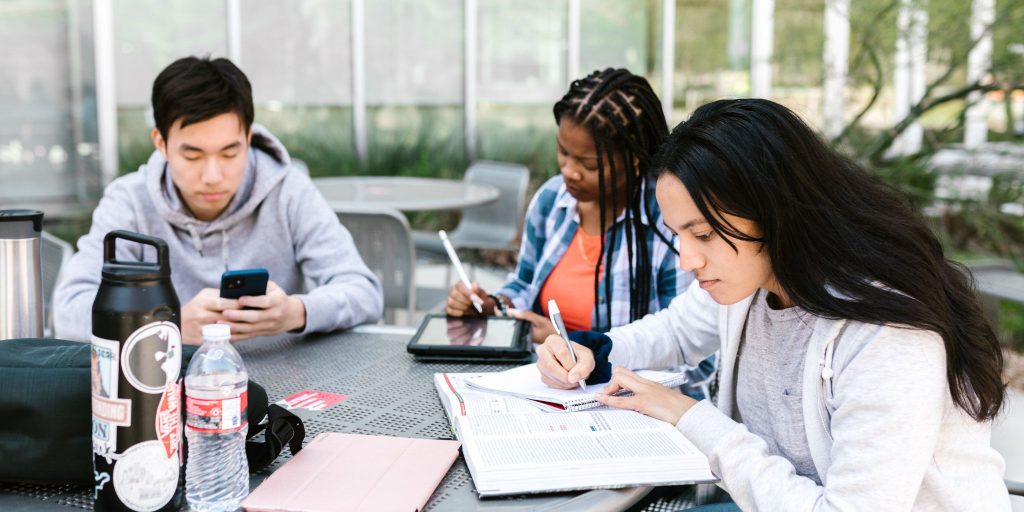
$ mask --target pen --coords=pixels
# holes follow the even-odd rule
[[[563,322],[558,306],[554,299],[549,299],[548,306],[549,317],[555,329],[557,334],[565,340],[571,357],[573,362],[577,363],[577,357],[570,341],[567,336],[567,331]],[[581,379],[579,383],[580,389],[586,391],[585,379]]]
[[[447,253],[461,280],[470,293],[470,298],[475,308],[479,313],[483,313],[482,307],[483,301],[473,291],[472,284],[465,272],[457,254],[450,242],[445,230],[440,230],[438,233],[441,239]]]

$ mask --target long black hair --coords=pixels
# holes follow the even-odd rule
[[[978,421],[994,418],[1003,405],[1005,387],[1001,375],[1003,362],[998,340],[985,319],[969,273],[961,265],[946,259],[939,241],[909,201],[875,176],[824,143],[799,117],[784,106],[762,99],[720,100],[700,107],[690,119],[675,128],[656,158],[656,174],[670,173],[680,179],[711,228],[735,249],[729,238],[762,243],[769,256],[774,277],[792,302],[815,315],[879,324],[899,324],[937,332],[944,341],[947,363],[947,381],[954,403]],[[720,212],[751,220],[760,225],[761,236],[743,233],[722,219]]]
[[[630,322],[647,315],[652,279],[652,266],[647,239],[647,229],[641,221],[641,213],[646,207],[649,190],[641,185],[651,168],[652,158],[668,133],[667,123],[658,98],[645,78],[632,74],[628,70],[607,68],[572,82],[569,91],[552,107],[556,124],[567,118],[586,129],[594,140],[597,154],[601,240],[601,256],[595,265],[594,288],[595,298],[599,296],[599,268],[605,263],[605,299],[607,328],[611,328],[611,256],[617,241],[615,230],[606,241],[604,232],[616,219],[605,219],[607,189],[613,202],[611,211],[618,212],[620,205],[615,204],[619,194],[616,177],[624,172],[626,188],[625,223],[626,248],[629,264]],[[652,231],[670,248],[674,247],[655,225]],[[614,156],[620,154],[625,169],[616,169]],[[597,321],[594,327],[599,329],[602,311],[595,302]],[[605,181],[606,167],[611,178],[608,185]],[[646,215],[652,223],[656,220],[650,215]]]

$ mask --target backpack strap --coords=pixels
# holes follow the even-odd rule
[[[265,440],[261,442],[250,440],[246,442],[246,454],[250,471],[258,471],[270,465],[281,453],[286,445],[293,456],[301,450],[305,434],[304,424],[300,418],[291,412],[276,404],[270,404],[267,409],[267,421],[261,424],[250,432],[250,437],[261,431],[265,433]]]

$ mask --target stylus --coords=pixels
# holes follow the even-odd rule
[[[548,302],[548,311],[550,319],[556,331],[556,334],[563,338],[567,345],[573,363],[577,363],[577,357],[573,348],[572,343],[567,336],[567,331],[563,322],[558,306],[554,299],[550,299]],[[578,384],[582,390],[586,391],[585,379],[581,379]]]
[[[482,299],[473,292],[473,286],[466,273],[456,252],[451,244],[445,230],[440,230],[438,233],[449,257],[461,280],[470,293],[470,298],[475,308],[479,313],[483,313],[482,307],[483,303]]]

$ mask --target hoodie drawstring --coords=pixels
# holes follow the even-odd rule
[[[228,230],[224,229],[221,231],[222,235],[222,249],[221,253],[225,271],[229,270],[228,262],[229,260],[229,236],[227,231]]]
[[[202,240],[194,224],[187,225],[193,246],[200,256],[201,258],[203,255]]]
[[[222,261],[225,271],[229,270],[229,237],[227,229],[222,229],[221,232],[222,237],[221,244],[221,251]],[[202,239],[195,225],[189,224],[187,227],[194,248],[198,253],[200,257],[204,257]]]

